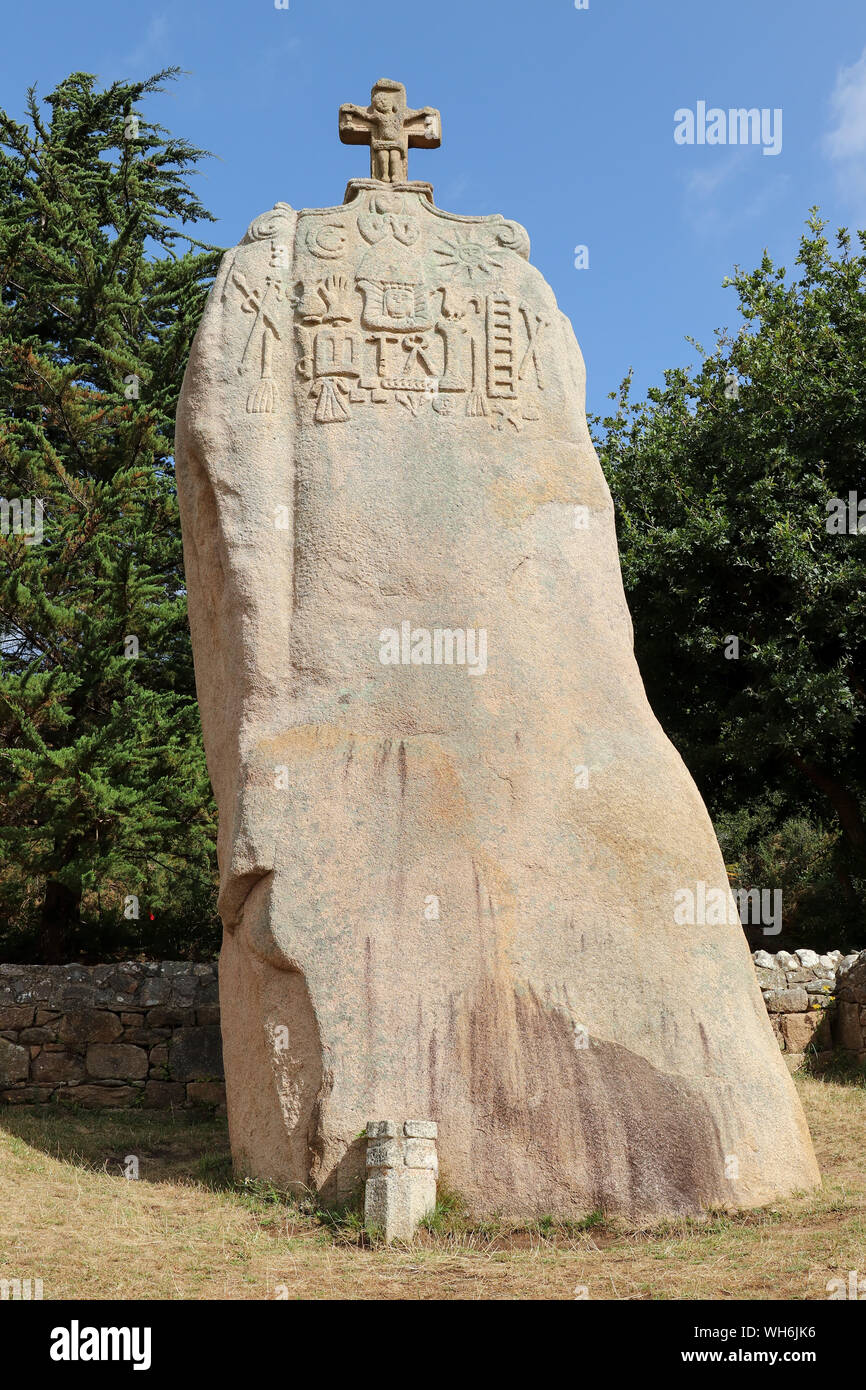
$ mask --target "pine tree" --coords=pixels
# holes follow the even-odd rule
[[[41,103],[30,89],[25,125],[0,110],[0,475],[0,759],[0,929],[6,952],[52,961],[132,945],[182,948],[189,927],[213,929],[215,815],[203,757],[191,659],[172,459],[173,421],[185,360],[220,253],[184,232],[184,225],[213,220],[187,182],[205,153],[145,120],[138,105],[177,69],[98,91],[94,76],[75,72]]]

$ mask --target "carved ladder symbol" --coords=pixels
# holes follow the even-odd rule
[[[517,395],[515,373],[513,308],[510,299],[502,293],[493,293],[488,298],[487,309],[488,396],[495,398],[513,398]]]

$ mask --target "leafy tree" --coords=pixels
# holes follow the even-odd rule
[[[182,230],[184,225],[212,219],[187,182],[204,153],[143,119],[138,104],[177,69],[141,81],[97,89],[94,76],[74,72],[41,103],[30,90],[25,125],[0,110],[0,488],[7,503],[0,549],[0,905],[5,950],[48,960],[168,941],[183,949],[185,932],[198,930],[203,949],[214,943],[214,810],[203,758],[188,631],[172,459],[173,418],[186,358],[219,254]],[[36,498],[42,501],[42,539],[22,532],[38,524]]]
[[[854,531],[831,529],[853,491],[866,503],[866,239],[840,230],[832,251],[816,209],[800,244],[794,280],[766,254],[752,274],[738,270],[726,283],[735,289],[743,322],[735,335],[722,332],[694,369],[672,369],[644,403],[634,404],[626,377],[597,444],[616,503],[624,580],[634,619],[636,650],[650,699],[717,816],[752,867],[804,837],[823,846],[819,879],[827,879],[828,862],[845,902],[849,933],[863,945],[866,866],[866,519],[858,533],[856,511],[845,516]],[[733,833],[738,809],[764,803],[773,796],[774,825],[756,819],[751,838]],[[784,822],[789,827],[772,852],[769,842]]]

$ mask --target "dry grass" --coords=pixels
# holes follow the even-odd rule
[[[74,1113],[58,1108],[0,1110],[0,1277],[42,1278],[45,1298],[110,1298],[271,1299],[281,1297],[327,1299],[573,1299],[580,1285],[595,1299],[825,1299],[827,1281],[855,1269],[866,1275],[866,1090],[863,1085],[803,1076],[798,1082],[824,1177],[823,1191],[750,1214],[678,1221],[638,1231],[596,1215],[582,1229],[545,1221],[516,1231],[495,1223],[471,1226],[455,1208],[438,1212],[433,1231],[422,1232],[410,1247],[369,1247],[350,1218],[336,1226],[260,1187],[244,1189],[231,1183],[225,1125],[218,1119],[160,1112]],[[128,1153],[139,1158],[140,1180],[126,1181],[121,1168]]]

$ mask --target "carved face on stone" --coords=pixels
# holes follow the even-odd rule
[[[398,110],[398,103],[396,97],[392,96],[385,92],[378,92],[373,95],[372,104],[374,111],[381,115],[396,114]]]
[[[413,315],[415,310],[415,287],[408,284],[397,283],[384,285],[384,308],[387,315],[396,320],[404,320]]]

